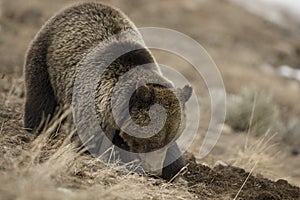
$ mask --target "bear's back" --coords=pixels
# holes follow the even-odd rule
[[[36,38],[33,42],[32,47],[43,49],[44,58],[50,78],[51,84],[54,89],[55,95],[60,103],[69,103],[72,95],[72,89],[75,77],[76,67],[78,64],[89,52],[103,41],[126,30],[136,30],[136,28],[130,20],[120,11],[109,6],[97,3],[82,3],[65,9],[59,12],[45,24]]]
[[[68,8],[60,13],[50,20],[50,22],[47,26],[49,27],[48,33],[51,37],[50,39],[51,43],[48,49],[48,65],[51,66],[62,64],[64,68],[72,66],[80,61],[85,56],[89,49],[93,48],[102,41],[114,35],[126,30],[135,28],[128,18],[120,11],[106,5],[95,3],[84,3]]]

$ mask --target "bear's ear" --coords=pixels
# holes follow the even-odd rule
[[[154,101],[155,95],[153,86],[143,85],[136,89],[136,93],[135,96],[138,102],[145,103],[145,104],[150,103],[152,103]]]
[[[192,94],[193,89],[192,88],[191,86],[187,85],[185,86],[181,89],[177,89],[179,90],[179,95],[180,95],[182,100],[184,103],[188,101]]]

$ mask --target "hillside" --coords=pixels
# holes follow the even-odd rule
[[[221,72],[227,94],[227,113],[226,122],[222,135],[212,152],[205,158],[199,159],[198,154],[210,117],[209,107],[206,101],[208,95],[204,84],[193,77],[193,72],[188,70],[183,73],[193,85],[194,89],[202,94],[200,103],[202,111],[199,132],[185,157],[189,160],[187,168],[181,176],[185,181],[167,183],[158,179],[126,173],[117,172],[88,155],[80,155],[65,139],[69,133],[62,127],[56,136],[44,134],[37,138],[27,133],[23,128],[24,80],[22,73],[25,52],[35,34],[49,17],[62,8],[77,1],[69,0],[59,0],[47,1],[31,0],[30,3],[20,0],[1,0],[0,5],[0,151],[0,197],[7,199],[16,199],[20,197],[27,199],[188,199],[231,199],[235,197],[243,199],[300,199],[300,103],[300,84],[297,80],[281,77],[278,71],[280,66],[287,65],[300,70],[300,34],[293,28],[279,26],[246,11],[231,2],[223,0],[196,0],[186,1],[174,0],[154,1],[138,0],[106,0],[100,1],[116,6],[126,13],[138,27],[163,27],[179,31],[193,38],[205,48]],[[188,69],[190,64],[175,56],[162,51],[152,50],[158,62],[180,69]],[[214,167],[215,162],[222,164]]]

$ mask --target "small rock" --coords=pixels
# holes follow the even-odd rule
[[[288,181],[287,181],[283,179],[279,179],[275,182],[278,184],[283,185],[288,184]]]
[[[230,134],[234,132],[233,131],[232,127],[226,124],[223,125],[222,133],[226,134]]]
[[[295,156],[299,155],[299,150],[297,149],[292,149],[291,153],[294,157]]]
[[[179,176],[176,178],[175,179],[173,182],[175,184],[181,186],[188,186],[188,181],[187,181],[181,177]]]
[[[221,166],[226,167],[229,165],[227,164],[223,161],[221,160],[217,160],[214,164],[213,168],[214,167]]]

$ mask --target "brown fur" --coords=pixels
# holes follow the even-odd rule
[[[39,132],[38,127],[43,127],[43,119],[47,118],[51,119],[55,113],[56,107],[63,107],[71,104],[74,81],[81,61],[89,56],[91,51],[104,49],[109,49],[100,43],[113,35],[128,30],[138,33],[135,26],[121,11],[106,5],[95,3],[83,3],[63,10],[50,19],[42,28],[33,41],[27,53],[25,64],[25,78],[26,94],[25,113],[24,117],[25,127],[33,131]],[[173,89],[171,84],[165,78],[160,75],[160,70],[153,64],[147,68],[148,72],[146,76],[156,76],[160,79],[168,83],[170,87],[163,87],[151,84],[137,89],[130,102],[130,113],[133,120],[138,124],[144,126],[149,122],[149,107],[155,103],[163,105],[167,112],[168,117],[164,128],[156,135],[150,138],[142,139],[133,137],[121,131],[114,122],[111,112],[111,102],[107,100],[112,94],[112,89],[118,81],[120,76],[136,66],[149,63],[155,63],[154,59],[148,49],[142,45],[133,38],[125,38],[121,45],[116,44],[117,48],[129,46],[137,46],[138,50],[133,51],[123,55],[111,63],[99,79],[96,92],[97,94],[95,99],[97,114],[101,127],[106,131],[114,129],[117,134],[113,140],[115,144],[131,151],[141,153],[155,150],[166,145],[177,137],[179,126],[183,116],[182,109],[183,105],[189,98],[191,94],[191,88],[186,86],[183,90]],[[181,156],[178,160],[163,169],[163,178],[169,179],[184,165]],[[175,142],[168,151],[166,161],[180,152]],[[93,60],[101,59],[102,54],[91,58]],[[178,93],[182,97],[179,101],[174,93]],[[96,62],[87,64],[94,68]],[[115,48],[113,42],[109,47]]]

